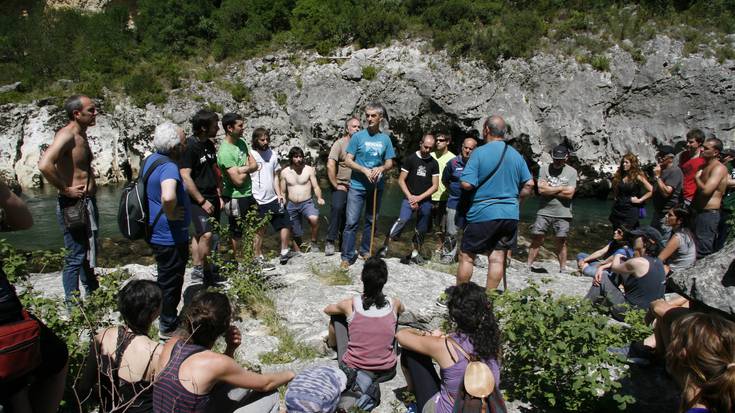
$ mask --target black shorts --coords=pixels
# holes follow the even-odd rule
[[[40,323],[41,364],[33,371],[25,376],[0,384],[0,404],[7,402],[12,396],[34,381],[42,380],[53,376],[57,374],[66,366],[68,359],[68,352],[66,344],[50,329],[39,320],[31,315],[35,319]]]
[[[237,211],[240,213],[236,215],[228,214],[228,219],[229,231],[232,237],[238,239],[242,238],[243,232],[241,227],[238,223],[238,217],[241,221],[245,219],[249,211],[255,210],[256,201],[252,196],[231,199],[227,198],[224,199],[225,204],[232,202],[237,202]]]
[[[270,219],[270,223],[272,227],[275,231],[279,231],[284,228],[290,228],[290,219],[284,207],[282,208],[277,199],[269,203],[263,204],[258,206],[258,211],[261,217],[263,217],[270,212],[271,216]]]
[[[195,204],[193,200],[191,206],[191,218],[194,229],[194,233],[197,237],[208,232],[213,232],[214,228],[212,221],[212,219],[218,223],[220,219],[220,203],[218,198],[206,198],[214,207],[214,211],[212,215],[207,214],[201,206]]]
[[[518,221],[509,219],[499,219],[481,222],[468,223],[464,230],[461,245],[461,251],[478,254],[485,253],[497,250],[508,250],[512,249],[516,246],[517,236]]]

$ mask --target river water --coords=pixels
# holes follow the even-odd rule
[[[17,248],[26,250],[45,249],[57,249],[64,246],[60,228],[55,215],[56,191],[35,191],[25,192],[23,196],[31,209],[34,219],[34,226],[28,230],[1,234]],[[569,241],[570,253],[599,247],[604,243],[610,232],[607,217],[613,202],[596,199],[575,199],[573,209],[574,217]],[[100,217],[101,237],[107,240],[102,245],[116,245],[125,249],[126,242],[120,234],[117,225],[117,212],[121,186],[107,186],[99,188],[97,198]],[[381,240],[398,213],[403,196],[398,185],[393,182],[387,185],[380,214],[377,239]],[[533,222],[539,199],[534,197],[524,203],[521,214],[521,235],[528,236],[528,226]],[[329,190],[324,190],[327,205],[321,207],[320,240],[326,232],[329,209]],[[403,237],[405,241],[410,240],[410,232],[406,231]],[[548,246],[553,246],[549,241]]]

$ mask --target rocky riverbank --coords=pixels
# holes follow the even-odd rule
[[[101,101],[102,112],[88,133],[94,157],[93,167],[100,185],[123,181],[137,168],[141,157],[149,150],[153,126],[168,118],[186,128],[190,116],[204,105],[221,112],[237,111],[245,116],[247,133],[260,126],[268,127],[282,156],[293,145],[301,145],[314,160],[324,158],[334,137],[338,135],[345,120],[369,101],[382,101],[389,111],[391,128],[400,155],[414,146],[424,130],[441,126],[449,128],[457,139],[480,127],[484,117],[494,112],[505,116],[522,151],[533,162],[549,162],[548,150],[562,141],[574,149],[583,181],[592,182],[610,172],[622,154],[632,150],[645,162],[654,160],[654,143],[675,143],[690,127],[700,127],[723,138],[732,147],[735,109],[735,61],[727,60],[721,64],[714,58],[698,54],[686,55],[681,42],[658,36],[643,46],[643,59],[636,60],[626,51],[615,46],[604,53],[610,62],[609,71],[599,71],[568,57],[541,54],[527,60],[505,60],[497,71],[490,71],[478,62],[452,59],[444,52],[433,51],[425,41],[396,43],[386,48],[360,49],[344,48],[327,57],[305,52],[284,52],[230,64],[213,64],[207,69],[213,74],[206,79],[185,79],[183,87],[172,91],[165,105],[137,108],[126,98],[108,96]],[[26,189],[44,184],[35,164],[66,118],[51,98],[27,104],[5,104],[0,111],[0,172]],[[598,191],[594,184],[586,193]]]
[[[285,266],[279,265],[270,279],[272,297],[280,320],[297,342],[315,348],[318,355],[315,359],[297,360],[287,364],[267,364],[260,360],[263,355],[279,348],[279,339],[267,328],[262,320],[246,317],[237,323],[243,334],[243,344],[235,355],[240,361],[266,372],[288,368],[298,370],[313,364],[335,364],[334,353],[325,348],[323,340],[326,335],[328,318],[322,311],[326,305],[360,292],[361,286],[359,276],[362,265],[360,261],[350,269],[348,275],[335,278],[329,277],[338,267],[339,257],[326,257],[321,254],[305,254],[293,259]],[[446,287],[454,283],[453,267],[428,264],[422,267],[401,264],[397,258],[391,258],[387,260],[390,276],[385,288],[386,295],[398,297],[406,304],[407,312],[400,320],[401,324],[420,325],[427,328],[439,326],[444,313],[434,302]],[[630,412],[647,410],[674,411],[677,401],[677,389],[660,368],[650,370],[633,368],[632,378],[623,383],[623,393],[635,395],[639,402]],[[539,283],[542,291],[551,291],[557,295],[583,296],[591,283],[589,278],[556,273],[557,265],[553,260],[540,262],[549,274],[531,273],[523,263],[513,260],[507,274],[508,288],[512,290],[522,289],[532,282]],[[396,378],[382,386],[382,403],[374,412],[388,413],[405,411],[394,390],[402,388],[406,382],[399,368]],[[59,273],[33,275],[32,279],[36,290],[48,296],[61,297],[63,293]],[[155,278],[155,267],[134,264],[124,266],[134,277]],[[485,260],[479,260],[472,279],[480,284],[485,284],[486,268]],[[510,402],[510,411],[515,413],[534,411],[532,407],[518,401]]]

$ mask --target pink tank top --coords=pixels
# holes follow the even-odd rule
[[[397,318],[390,299],[388,305],[379,309],[372,305],[368,310],[363,310],[361,296],[354,296],[353,301],[353,313],[352,318],[348,320],[348,326],[349,338],[347,350],[342,359],[345,364],[350,367],[371,371],[392,369],[396,364],[396,357],[394,346]]]

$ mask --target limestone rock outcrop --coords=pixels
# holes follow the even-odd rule
[[[728,60],[721,64],[713,58],[698,54],[685,56],[681,42],[658,36],[643,46],[644,62],[635,61],[623,48],[608,49],[609,71],[598,71],[569,57],[541,54],[527,60],[507,60],[494,72],[477,62],[451,59],[444,51],[432,51],[426,42],[396,43],[388,47],[356,50],[345,48],[337,51],[336,56],[325,57],[310,53],[281,53],[226,65],[218,63],[207,69],[219,74],[211,81],[192,80],[182,88],[172,91],[166,104],[137,109],[126,100],[103,102],[104,110],[90,134],[95,138],[95,170],[101,184],[122,180],[129,165],[136,172],[139,159],[149,146],[151,130],[165,117],[187,128],[190,116],[203,105],[241,113],[245,117],[246,137],[258,126],[269,128],[278,151],[284,155],[292,145],[300,145],[320,167],[333,139],[341,133],[345,119],[358,113],[368,101],[382,102],[388,110],[390,125],[400,156],[415,147],[423,131],[438,127],[449,128],[457,140],[480,126],[488,113],[504,115],[522,151],[531,161],[550,162],[549,149],[563,142],[573,148],[585,179],[594,179],[612,171],[623,154],[631,150],[645,162],[652,161],[656,143],[673,143],[689,129],[697,126],[723,139],[727,148],[735,145],[735,61]],[[25,188],[40,186],[35,164],[43,145],[50,143],[53,130],[57,129],[59,109],[53,106],[4,105],[0,117],[0,171],[6,171]],[[235,100],[232,94],[233,86],[247,88]]]
[[[677,289],[679,293],[689,298],[726,313],[735,316],[735,242],[730,242],[720,251],[697,261],[694,266],[684,271],[673,274],[669,281]]]

